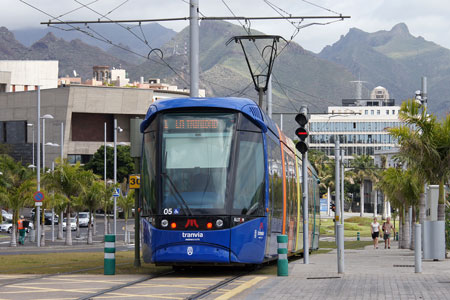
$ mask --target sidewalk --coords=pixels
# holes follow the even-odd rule
[[[450,299],[450,259],[442,261],[423,261],[421,274],[414,273],[414,251],[398,249],[398,245],[395,241],[390,249],[384,249],[384,245],[380,244],[380,248],[375,250],[372,246],[368,246],[363,250],[345,250],[345,274],[337,274],[337,255],[336,250],[326,254],[310,255],[310,264],[304,265],[302,260],[298,260],[289,264],[289,277],[278,277],[274,276],[262,281],[259,285],[249,289],[238,295],[235,299],[384,299]]]

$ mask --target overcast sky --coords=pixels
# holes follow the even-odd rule
[[[306,0],[199,0],[201,13],[206,16],[230,16],[231,12],[225,6],[224,1],[237,16],[280,16],[266,2],[272,3],[293,16],[332,15],[340,14],[352,17],[343,21],[323,26],[319,25],[310,26],[301,30],[294,40],[309,51],[318,52],[327,45],[331,45],[348,32],[350,28],[355,27],[368,32],[374,32],[380,30],[390,30],[396,23],[405,22],[413,36],[422,36],[428,40],[450,49],[450,41],[448,33],[450,32],[450,3],[446,0],[368,0]],[[120,4],[124,4],[107,16],[112,19],[143,19],[181,17],[188,16],[189,12],[188,0],[76,0],[85,4],[93,3],[89,6],[105,15]],[[0,16],[0,25],[12,29],[44,26],[38,24],[42,21],[47,21],[50,17],[30,7],[18,0],[0,0],[1,5]],[[74,0],[23,0],[53,16],[58,16],[82,6]],[[250,27],[268,34],[275,34],[280,35],[289,40],[295,28],[285,20],[277,21],[253,21]],[[99,16],[85,7],[60,18],[64,20],[96,20]],[[165,22],[160,24],[178,31],[187,26],[189,21]],[[314,3],[331,11],[309,4]],[[305,21],[304,24],[316,21]]]

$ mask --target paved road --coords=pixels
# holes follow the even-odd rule
[[[52,242],[52,234],[51,225],[45,225],[46,247],[35,253],[46,252],[51,252],[52,250],[46,249],[53,246],[63,246],[65,242],[65,238],[66,232],[64,232],[64,240],[57,240],[57,234],[58,228],[55,224],[54,242]],[[86,245],[87,241],[87,228],[80,228],[80,237],[77,238],[77,231],[71,231],[73,247]],[[94,244],[103,243],[104,229],[104,224],[103,217],[97,217],[96,222],[96,233],[93,238]],[[0,253],[9,253],[11,235],[4,232],[0,234]],[[122,219],[117,219],[117,245],[123,245],[125,240],[125,234],[124,227],[126,222]],[[30,242],[29,235],[27,235],[25,245],[18,245],[18,249],[26,249],[33,248],[38,249],[36,246],[36,242]],[[133,230],[130,233],[131,244],[134,240],[134,220],[128,220],[128,228]],[[111,230],[113,227],[111,219]],[[70,251],[69,248],[63,251]],[[14,250],[17,251],[21,250]]]
[[[301,260],[289,264],[290,277],[277,277],[273,276],[263,281],[259,285],[247,290],[233,299],[348,299],[450,299],[450,259],[436,262],[430,261],[423,261],[423,272],[419,274],[414,273],[414,251],[398,249],[396,242],[391,249],[373,249],[373,246],[368,246],[363,250],[345,250],[345,274],[337,274],[337,255],[336,250],[329,253],[310,256],[310,264],[305,266]]]

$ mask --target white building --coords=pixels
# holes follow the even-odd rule
[[[33,90],[37,89],[38,84],[43,89],[58,88],[58,61],[18,60],[0,60],[0,92],[15,92]]]
[[[340,140],[340,145],[345,151],[345,156],[350,159],[353,154],[360,155],[374,155],[376,150],[388,150],[396,146],[395,141],[387,132],[387,128],[399,126],[401,122],[398,117],[400,107],[395,105],[395,99],[388,99],[389,95],[386,89],[382,87],[376,87],[371,94],[371,99],[342,99],[342,106],[330,106],[326,114],[311,115],[310,122],[310,149],[320,150],[331,156],[334,155],[334,145],[337,135]]]

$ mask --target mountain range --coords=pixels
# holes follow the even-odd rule
[[[353,27],[334,44],[326,47],[318,54],[308,51],[296,43],[281,41],[278,45],[278,56],[275,61],[273,75],[274,112],[296,112],[301,104],[307,104],[313,112],[324,112],[329,105],[339,105],[342,98],[355,98],[356,85],[350,81],[358,80],[365,81],[363,97],[367,97],[369,91],[379,85],[386,87],[397,103],[414,96],[414,91],[420,89],[420,76],[428,76],[429,110],[441,116],[450,110],[450,77],[450,50],[419,37],[411,35],[406,25],[401,23],[388,30],[369,33]],[[189,28],[176,33],[157,24],[151,24],[133,29],[135,36],[125,29],[115,27],[111,24],[101,30],[104,37],[113,37],[118,48],[83,35],[76,37],[73,32],[51,29],[10,31],[4,27],[0,27],[0,59],[59,59],[60,75],[72,74],[74,69],[85,79],[90,78],[94,64],[126,68],[131,79],[156,77],[165,82],[176,84],[181,87],[189,87],[189,64],[188,60]],[[204,88],[209,96],[240,96],[258,99],[240,44],[232,42],[226,47],[226,42],[233,36],[246,34],[241,27],[223,21],[202,21],[200,28],[200,88]],[[266,65],[261,53],[266,57],[268,52],[263,41],[255,42],[244,41],[247,53],[256,73],[263,71]],[[294,126],[290,117],[285,123]],[[149,48],[157,48],[162,50],[149,52]],[[136,57],[131,51],[142,54]],[[141,40],[148,40],[150,47]],[[253,34],[263,34],[254,30]],[[276,121],[279,115],[273,115]]]

